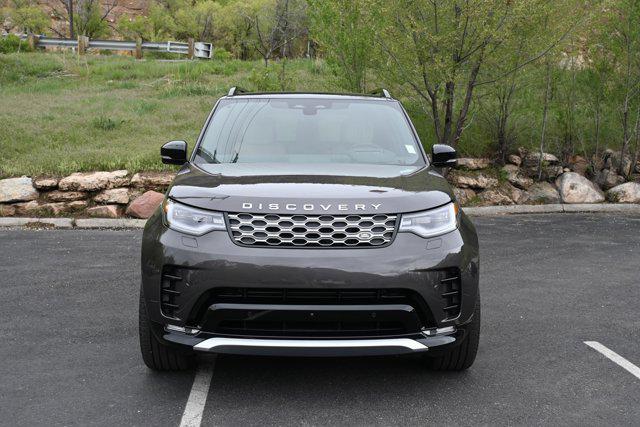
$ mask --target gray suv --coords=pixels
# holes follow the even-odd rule
[[[218,353],[286,356],[345,356],[419,354],[432,369],[464,370],[473,364],[478,346],[480,325],[479,272],[479,246],[474,226],[459,206],[441,171],[456,164],[454,149],[445,145],[434,145],[430,160],[426,155],[405,109],[385,91],[370,95],[278,93],[249,93],[233,87],[213,108],[189,157],[185,141],[171,141],[161,148],[163,163],[182,165],[161,206],[145,225],[142,247],[142,276],[139,317],[140,342],[144,363],[153,370],[174,370],[190,368],[197,353]]]

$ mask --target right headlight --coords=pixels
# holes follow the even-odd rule
[[[223,214],[219,212],[204,210],[184,205],[176,202],[167,198],[163,206],[166,224],[172,229],[177,231],[196,236],[200,236],[215,230],[226,230],[226,226]]]
[[[456,203],[450,203],[442,207],[420,212],[402,215],[399,232],[410,232],[424,238],[434,237],[440,235],[445,234],[454,230],[458,227],[458,207]]]

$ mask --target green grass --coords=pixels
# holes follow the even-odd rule
[[[283,90],[341,92],[324,61],[300,59],[287,61],[285,79],[280,78],[281,64],[274,63],[267,70],[261,61],[242,61],[230,59],[203,61],[164,61],[153,59],[138,61],[130,57],[114,55],[77,56],[68,51],[57,53],[34,53],[0,54],[0,177],[44,174],[63,175],[78,171],[127,169],[131,172],[163,169],[158,148],[169,139],[184,139],[192,146],[214,102],[232,86],[237,85],[255,90],[274,91]],[[513,149],[519,146],[534,148],[538,143],[542,108],[539,84],[529,83],[519,92],[512,118],[515,127]],[[462,154],[471,156],[492,155],[496,146],[487,118],[495,108],[484,92],[481,102],[472,106],[470,118],[458,148]],[[429,147],[434,141],[430,119],[421,105],[416,102],[410,89],[399,85],[392,88],[394,95],[403,102],[412,119],[425,146]],[[576,108],[577,153],[593,151],[593,117],[588,108],[581,104]],[[617,148],[619,139],[619,115],[613,105],[606,105],[604,112],[601,148]],[[551,105],[547,137],[547,150],[558,154],[564,139],[558,105]],[[531,81],[539,83],[545,81],[534,74]]]
[[[138,61],[124,56],[88,56],[79,58],[71,53],[20,53],[0,56],[0,177],[47,174],[62,175],[77,171],[127,169],[133,172],[143,170],[163,170],[159,155],[160,144],[172,139],[185,139],[192,146],[214,102],[234,85],[258,89],[279,88],[278,69],[274,64],[265,78],[263,63],[232,60],[167,62],[155,60]],[[287,62],[286,90],[338,90],[331,86],[330,77],[321,71],[322,67],[311,64],[306,59]],[[254,70],[259,70],[259,79]]]

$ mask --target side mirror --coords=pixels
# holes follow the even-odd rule
[[[172,141],[168,142],[161,147],[161,156],[163,164],[173,164],[180,165],[184,164],[187,160],[187,142],[179,140],[177,141]]]
[[[455,167],[457,163],[456,159],[457,155],[456,150],[452,147],[448,145],[440,144],[435,144],[432,148],[432,162],[433,166],[438,167]]]

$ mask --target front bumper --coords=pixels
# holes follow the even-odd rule
[[[424,239],[412,234],[399,233],[391,245],[382,248],[324,249],[256,248],[236,246],[226,232],[213,232],[198,238],[184,235],[165,227],[158,212],[147,223],[143,239],[142,260],[142,285],[149,318],[157,327],[153,329],[164,342],[200,351],[243,354],[311,355],[394,354],[421,352],[456,344],[464,334],[465,326],[471,319],[478,292],[478,244],[474,227],[463,213],[459,230],[431,239]],[[419,329],[401,334],[371,337],[345,334],[339,337],[271,336],[240,336],[230,333],[217,333],[207,326],[215,323],[212,319],[217,309],[230,308],[210,305],[203,296],[222,288],[264,289],[283,288],[294,290],[368,290],[405,290],[419,296],[424,305],[419,317],[407,319],[407,323],[420,321]],[[169,316],[161,308],[160,285],[168,266],[181,277],[179,302]],[[442,297],[442,273],[450,270],[458,271],[460,279],[460,308],[453,318],[446,310],[447,300]],[[428,336],[420,332],[455,327],[456,333],[445,336]],[[199,330],[196,335],[164,330],[166,326]],[[259,316],[275,316],[266,307]],[[247,314],[256,317],[255,306]],[[317,307],[304,313],[317,313]],[[383,310],[371,313],[379,316]]]

